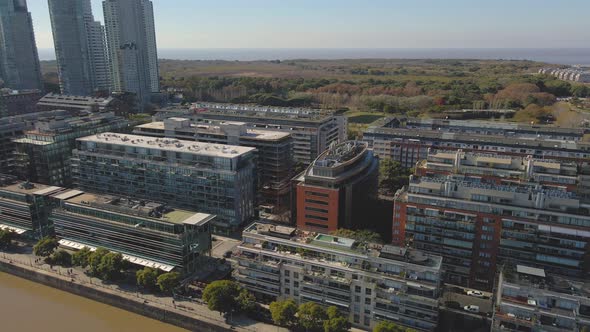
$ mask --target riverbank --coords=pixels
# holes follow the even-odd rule
[[[217,318],[218,313],[209,311],[205,308],[196,308],[194,304],[172,301],[168,304],[167,299],[159,299],[119,289],[114,286],[108,286],[90,278],[70,275],[58,268],[54,269],[45,265],[36,265],[29,255],[9,254],[3,253],[0,257],[0,271],[35,282],[125,310],[192,331],[207,331],[214,332],[237,331],[277,331],[277,327],[252,321],[247,319],[236,319],[233,326],[225,323],[221,318]],[[279,328],[278,331],[287,331]]]

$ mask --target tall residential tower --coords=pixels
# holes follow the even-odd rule
[[[19,90],[26,89],[42,89],[41,73],[37,48],[36,45],[31,16],[27,8],[26,0],[0,0],[0,77],[6,87]]]
[[[60,87],[63,94],[83,96],[91,95],[98,91],[109,91],[110,83],[104,29],[100,22],[95,21],[92,12],[90,0],[48,0],[51,19],[56,55],[59,71]]]
[[[139,109],[150,102],[151,92],[159,92],[157,52],[152,1],[146,0],[104,0],[103,4],[108,48],[112,80],[112,87],[114,91],[122,91],[136,93]]]

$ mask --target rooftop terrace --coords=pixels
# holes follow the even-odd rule
[[[434,268],[440,267],[442,261],[442,257],[429,255],[417,250],[389,245],[384,245],[373,243],[365,243],[352,239],[319,233],[300,230],[295,228],[256,222],[244,229],[244,233],[288,240],[303,245],[355,255],[368,257],[372,257],[404,262]]]
[[[138,216],[144,218],[176,224],[183,224],[200,225],[212,219],[212,215],[170,208],[163,204],[151,201],[146,201],[108,195],[100,195],[88,193],[78,192],[79,194],[64,200],[69,204],[80,205],[129,215]]]
[[[217,157],[222,157],[231,158],[253,152],[255,148],[239,146],[205,143],[183,140],[163,138],[153,138],[145,136],[110,133],[104,133],[77,139],[78,141],[87,142],[103,143],[108,144],[140,147],[138,148],[165,150],[172,152],[180,152]]]

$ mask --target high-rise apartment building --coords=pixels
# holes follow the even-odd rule
[[[361,222],[366,210],[377,196],[379,162],[365,142],[355,141],[349,141],[339,144],[334,143],[323,153],[299,176],[294,179],[296,202],[293,208],[293,218],[300,229],[313,230],[327,233],[342,228],[362,228]]]
[[[48,0],[51,20],[61,90],[63,94],[82,96],[88,96],[100,91],[109,91],[110,85],[106,46],[104,34],[104,28],[99,22],[95,21],[92,12],[90,0]]]
[[[165,138],[163,137],[212,143],[237,145],[257,148],[258,204],[266,206],[274,212],[283,212],[289,208],[291,181],[293,175],[293,164],[292,153],[293,141],[290,133],[249,128],[244,122],[227,122],[221,121],[214,123],[194,123],[190,120],[185,118],[170,118],[160,122],[154,122],[136,126],[133,134]]]
[[[148,0],[104,0],[103,6],[112,82],[112,90],[117,91],[134,93],[140,109],[150,102],[152,93],[159,92],[159,77],[153,8],[152,2]]]
[[[314,302],[324,306],[336,306],[355,327],[370,330],[381,320],[390,321],[418,331],[434,331],[438,322],[438,310],[442,284],[442,257],[407,248],[361,242],[320,233],[308,232],[294,228],[254,222],[242,232],[243,241],[237,248],[235,258],[238,263],[233,276],[243,286],[260,297],[270,299],[292,299],[299,303]]]
[[[78,139],[72,160],[72,170],[75,182],[82,190],[147,199],[157,197],[159,201],[178,207],[195,210],[217,215],[217,219],[214,223],[215,231],[231,231],[254,217],[255,185],[255,160],[256,152],[254,148],[238,146],[213,144],[171,139],[164,139],[133,135],[106,133]]]
[[[124,131],[128,129],[129,123],[126,119],[116,116],[111,112],[83,112],[77,116],[67,116],[45,117],[35,122],[35,128],[25,132],[24,136],[13,140],[16,145],[15,160],[16,172],[21,179],[50,185],[67,186],[72,183],[72,177],[70,171],[69,159],[72,155],[72,151],[76,146],[76,138],[104,132],[117,131]]]
[[[364,133],[363,140],[368,142],[379,158],[389,158],[400,163],[404,168],[413,168],[418,161],[426,159],[429,148],[454,151],[459,150],[492,153],[525,157],[530,155],[536,158],[572,161],[581,164],[587,164],[590,157],[590,142],[584,140],[584,135],[590,132],[587,128],[561,128],[539,125],[531,125],[485,121],[447,120],[388,118],[379,121],[372,126]]]
[[[4,83],[5,87],[21,90],[32,89],[43,90],[39,58],[34,33],[32,19],[27,7],[26,0],[0,0],[0,78]]]
[[[393,226],[393,243],[397,245],[410,245],[418,249],[442,255],[446,273],[447,282],[487,290],[492,290],[496,269],[504,263],[520,264],[544,269],[549,272],[573,278],[588,278],[590,270],[587,260],[590,250],[590,205],[584,195],[588,187],[588,177],[580,174],[578,164],[523,157],[458,151],[454,152],[431,150],[427,160],[416,164],[416,175],[411,176],[409,186],[399,191],[395,196]]]
[[[189,118],[199,122],[215,122],[222,121],[243,122],[250,128],[272,131],[289,132],[293,138],[293,159],[301,164],[308,165],[320,154],[326,150],[334,142],[344,142],[347,138],[347,117],[336,111],[299,108],[213,103],[196,103],[189,109],[174,108],[170,109],[163,109],[154,116],[154,120],[161,121],[170,117],[178,117]]]

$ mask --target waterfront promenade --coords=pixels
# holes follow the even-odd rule
[[[174,313],[201,321],[205,323],[217,326],[222,330],[269,332],[285,332],[289,330],[272,325],[259,322],[243,316],[234,316],[230,324],[217,312],[210,311],[206,305],[190,301],[175,300],[171,297],[148,294],[138,292],[134,289],[125,289],[118,285],[103,283],[100,279],[88,277],[82,270],[74,268],[65,268],[44,264],[42,260],[28,252],[31,247],[19,246],[17,252],[5,253],[0,253],[0,261],[37,273],[57,278],[69,283],[89,287],[101,292],[126,299],[135,302],[138,307],[146,306],[150,309],[158,309],[164,312]],[[200,326],[195,326],[193,330],[198,331]]]

